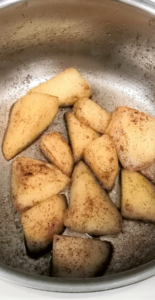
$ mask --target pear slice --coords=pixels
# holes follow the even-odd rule
[[[30,144],[47,128],[54,118],[57,113],[58,109],[58,97],[50,96],[45,94],[29,92],[27,95],[20,99],[14,104],[10,114],[10,118],[7,130],[4,138],[3,145],[3,153],[6,159],[9,160],[24,149],[24,148]]]
[[[122,173],[122,206],[121,208],[122,216],[126,218],[131,219],[155,222],[155,186],[147,179],[142,175],[137,172],[132,172],[127,170],[123,170]]]
[[[72,177],[72,183],[70,191],[70,199],[69,208],[65,211],[64,222],[65,226],[69,228],[78,232],[85,233],[96,236],[107,234],[116,234],[120,232],[122,228],[122,219],[120,214],[115,206],[106,193],[101,187],[94,177],[89,169],[83,162],[79,162],[75,167]]]
[[[77,237],[65,236],[54,235],[53,242],[53,246],[52,269],[52,277],[69,278],[90,278],[104,273],[106,267],[111,253],[111,248],[110,243],[94,239],[89,239]]]
[[[140,171],[141,175],[142,174],[150,180],[155,184],[155,160],[154,160],[151,165],[147,167],[147,168]]]
[[[25,157],[18,157],[13,161],[12,166],[12,194],[14,206],[17,211],[22,212],[36,205],[40,202],[45,200],[57,194],[65,188],[70,182],[70,178],[64,174],[55,166],[46,162]]]
[[[83,158],[83,151],[87,144],[88,144],[95,139],[101,135],[89,127],[80,122],[73,113],[66,113],[66,117],[69,134],[69,136],[72,148],[74,160],[75,164],[76,163]]]
[[[62,232],[64,228],[63,219],[64,212],[67,207],[65,197],[62,195],[56,195],[42,202],[25,212],[21,216],[21,220],[26,240],[26,243],[29,251],[38,253],[43,250],[52,243],[53,237],[54,234],[58,234]]]
[[[89,144],[88,144],[84,150],[84,157],[85,161],[89,166],[99,180],[103,185],[104,189],[111,190],[115,182],[116,177],[118,173],[119,168],[117,154],[116,149],[114,143],[111,138],[107,135],[106,134],[98,138]]]
[[[136,171],[144,169],[148,166],[154,161],[155,157],[155,119],[144,113],[137,110],[126,107],[119,107],[113,112],[112,118],[108,127],[106,131],[114,140],[118,155],[120,161],[124,168],[132,171]]]
[[[88,83],[82,75],[76,69],[72,68],[67,69],[61,73],[32,89],[32,91],[36,92],[45,93],[51,95],[53,95],[59,98],[59,106],[72,106],[75,102],[81,98],[86,97],[90,97],[91,93],[91,89]]]
[[[99,105],[95,102],[87,98],[82,98],[75,103],[74,108],[74,112],[76,116],[81,122],[90,127],[98,132],[103,133],[104,133],[109,123],[112,115],[105,110]]]
[[[54,164],[65,174],[70,177],[71,174],[73,169],[73,156],[70,148],[63,136],[59,133],[57,132],[53,132],[44,136],[41,140],[41,141],[40,145],[41,149],[47,158]]]

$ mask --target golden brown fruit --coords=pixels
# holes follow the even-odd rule
[[[9,123],[4,137],[3,146],[3,153],[6,159],[9,160],[22,151],[25,147],[29,145],[47,128],[54,118],[57,113],[58,109],[58,98],[56,97],[45,94],[30,92],[25,96],[18,100],[13,106],[10,115]]]
[[[122,219],[120,214],[113,203],[94,177],[89,169],[83,162],[79,162],[75,167],[72,177],[72,184],[70,190],[70,197],[69,208],[65,211],[64,222],[65,226],[70,228],[78,232],[85,233],[92,235],[116,234],[120,232],[122,228]]]
[[[67,69],[61,73],[32,89],[32,91],[37,92],[45,93],[51,95],[53,95],[59,98],[59,106],[70,106],[74,105],[75,102],[81,98],[86,97],[90,97],[91,93],[91,89],[88,83],[82,75],[76,69],[72,68]]]
[[[30,252],[39,252],[43,250],[52,243],[53,235],[61,233],[64,227],[63,220],[64,212],[67,206],[65,197],[62,195],[56,195],[42,202],[23,213],[22,212],[21,219],[23,228],[26,240],[27,246]]]
[[[132,171],[141,170],[148,166],[154,161],[155,157],[155,119],[149,116],[144,113],[137,110],[126,107],[118,107],[114,112],[110,123],[106,131],[114,140],[118,155],[120,161],[124,168]]]
[[[65,188],[70,182],[70,178],[62,173],[57,167],[53,165],[46,162],[25,157],[18,157],[13,161],[12,166],[12,194],[14,206],[17,211],[22,212],[36,205],[40,202],[45,200],[57,194]]]
[[[88,144],[84,150],[84,157],[85,161],[94,173],[99,180],[103,185],[104,189],[111,190],[114,184],[119,169],[116,149],[114,143],[111,138],[106,134],[98,138],[89,144]]]
[[[52,132],[42,137],[40,145],[41,149],[47,158],[55,165],[65,174],[70,177],[73,169],[73,156],[70,148],[68,144],[64,138],[60,133],[56,132]]]
[[[138,220],[149,221],[155,222],[155,186],[147,179],[142,175],[137,172],[133,172],[126,170],[122,170],[122,206],[121,208],[122,216],[126,218]]]
[[[109,242],[103,242],[99,240],[91,239],[87,239],[78,237],[64,236],[54,235],[53,242],[52,270],[52,277],[69,278],[90,278],[98,275],[103,274],[104,271],[110,256],[111,248]]]
[[[75,164],[76,163],[83,158],[83,151],[87,144],[88,144],[95,139],[101,135],[89,127],[85,125],[78,120],[73,113],[66,113],[66,117],[69,135],[70,140],[72,148],[74,160]]]
[[[74,108],[74,112],[77,118],[84,124],[90,127],[98,132],[103,133],[104,133],[109,123],[112,115],[105,110],[99,105],[92,100],[91,100],[87,98],[82,98],[75,103]]]
[[[21,152],[24,148],[32,143],[48,126],[52,121],[57,113],[58,109],[58,98],[44,94],[30,92],[25,96],[17,101],[13,106],[10,115],[9,123],[4,137],[3,146],[3,152],[6,159],[9,160],[14,157],[17,153]]]

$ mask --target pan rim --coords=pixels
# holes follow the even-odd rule
[[[154,276],[155,274],[155,259],[153,261],[133,269],[112,275],[105,276],[101,277],[81,279],[69,279],[55,278],[37,275],[30,274],[23,271],[18,270],[0,263],[0,279],[22,286],[35,289],[53,292],[66,293],[80,293],[93,292],[104,291],[123,287],[134,284]],[[123,3],[145,11],[151,14],[151,15],[155,15],[155,2],[148,0],[113,0],[115,1]],[[0,4],[0,9],[4,9],[10,6],[22,3],[27,2],[27,0],[16,0],[10,1],[2,0]]]
[[[0,266],[0,279],[5,280],[12,283],[29,288],[53,292],[66,293],[83,293],[104,291],[123,287],[137,283],[149,278],[153,277],[155,274],[155,260],[154,260],[146,264],[133,269],[116,274],[101,277],[76,279],[75,278],[69,279],[48,277],[44,276],[36,275],[17,270],[5,265],[1,263]]]

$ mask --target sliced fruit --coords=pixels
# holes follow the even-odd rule
[[[9,160],[24,149],[25,147],[29,145],[47,128],[54,118],[57,113],[58,109],[58,98],[56,97],[45,94],[30,92],[25,96],[17,101],[13,106],[10,115],[9,123],[4,137],[3,146],[3,153],[6,159]]]
[[[46,162],[25,157],[18,157],[13,161],[12,168],[12,194],[14,206],[17,211],[22,212],[36,205],[40,202],[45,200],[52,196],[57,194],[65,188],[70,182],[70,178],[62,173],[58,168],[53,165]]]
[[[78,232],[85,233],[96,236],[107,234],[116,234],[120,232],[122,228],[122,219],[120,214],[113,203],[105,192],[98,183],[89,169],[82,161],[75,166],[74,171],[72,177],[72,183],[70,191],[70,197],[69,208],[65,211],[64,222],[65,226],[69,228]]]
[[[84,150],[84,157],[85,161],[103,185],[105,189],[109,190],[113,187],[119,168],[117,154],[116,149],[114,143],[111,138],[107,135],[106,134],[98,138],[89,144],[88,144]]]
[[[73,168],[73,156],[70,148],[63,136],[60,133],[56,132],[51,132],[43,137],[40,144],[41,149],[47,158],[55,165],[65,174],[69,176],[71,175]]]
[[[111,253],[111,248],[109,243],[98,240],[92,239],[87,239],[78,237],[64,236],[54,235],[53,242],[53,247],[52,270],[52,277],[71,278],[88,278],[103,274]]]
[[[154,161],[155,157],[155,119],[144,113],[137,110],[126,107],[118,107],[114,112],[110,123],[106,131],[114,140],[118,155],[120,161],[124,168],[133,171],[142,170],[148,166]]]
[[[59,106],[69,106],[74,105],[75,102],[81,98],[86,97],[90,97],[91,93],[91,89],[88,83],[82,75],[76,69],[72,68],[67,69],[61,73],[32,89],[32,91],[36,92],[45,93],[51,95],[53,95],[59,98]]]
[[[88,144],[95,139],[101,135],[89,127],[85,125],[78,120],[73,113],[67,113],[66,116],[67,123],[69,134],[69,136],[72,148],[74,160],[74,162],[77,162],[82,159],[83,155],[83,151],[87,144]]]
[[[132,172],[127,170],[123,170],[122,173],[122,205],[121,209],[123,217],[131,219],[155,222],[155,186],[148,180],[142,175],[137,172]]]
[[[26,240],[27,247],[30,252],[39,252],[43,250],[52,243],[53,237],[54,234],[58,234],[62,232],[64,227],[63,220],[64,212],[67,206],[65,197],[62,195],[56,195],[42,202],[23,213],[22,212],[21,219],[23,228]]]
[[[74,108],[74,112],[77,118],[84,124],[90,127],[98,132],[103,133],[104,133],[109,123],[112,115],[102,108],[102,107],[92,100],[91,100],[88,98],[82,98],[75,103]]]

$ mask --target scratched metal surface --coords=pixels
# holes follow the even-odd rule
[[[92,87],[92,96],[99,104],[110,112],[118,105],[126,105],[130,107],[137,108],[155,117],[155,53],[154,49],[155,41],[155,18],[147,13],[122,4],[116,1],[101,0],[91,1],[77,1],[71,0],[63,1],[55,0],[36,1],[31,0],[0,10],[0,144],[2,142],[11,106],[15,101],[26,93],[29,89],[46,80],[70,66],[77,68],[85,77]],[[49,275],[50,252],[36,260],[28,257],[25,249],[23,233],[19,214],[15,212],[11,200],[10,179],[11,161],[6,162],[0,149],[0,262],[17,269],[26,271],[33,274]],[[106,273],[113,274],[133,268],[155,259],[155,225],[140,222],[123,220],[123,232],[116,236],[105,236],[100,238],[111,242],[113,246],[113,256]],[[45,132],[58,131],[68,138],[63,114],[71,108],[61,108],[53,122]],[[39,159],[46,160],[39,148],[39,139],[26,150],[19,154]],[[120,205],[120,182],[119,177],[116,184],[110,195],[118,208]],[[77,234],[68,230],[66,233],[71,235]]]

